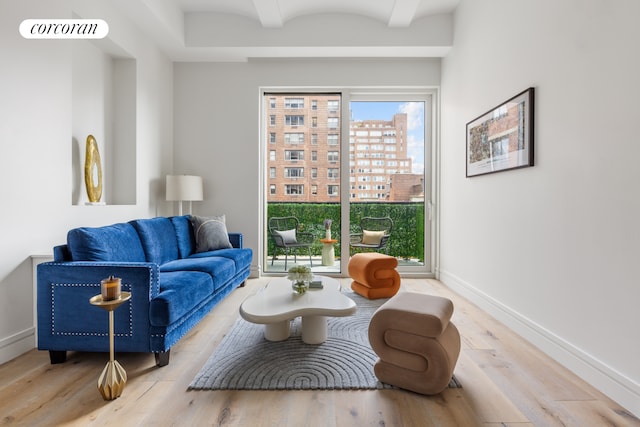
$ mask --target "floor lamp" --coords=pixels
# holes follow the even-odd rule
[[[191,201],[203,201],[203,182],[202,177],[189,175],[166,175],[166,201],[178,201],[179,211],[179,215],[183,215],[182,206],[182,201],[189,201],[189,213],[191,213]]]

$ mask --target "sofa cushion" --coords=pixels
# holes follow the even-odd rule
[[[213,290],[214,292],[220,288],[236,274],[235,263],[233,260],[223,257],[207,257],[180,259],[163,264],[160,268],[161,272],[192,271],[196,271],[208,273],[211,277],[213,281]]]
[[[213,292],[213,282],[210,275],[202,272],[192,271],[177,271],[175,272],[160,272],[159,276],[160,290],[159,295],[150,301],[150,311],[149,316],[151,324],[155,326],[167,326],[182,319],[190,312],[208,299]]]
[[[139,236],[141,242],[148,262],[153,262],[161,265],[167,262],[178,258],[178,247],[175,229],[170,219],[163,217],[155,217],[157,218],[132,220],[130,222],[136,230]]]
[[[170,219],[174,226],[176,234],[179,254],[179,258],[185,258],[194,253],[196,248],[195,241],[195,237],[189,215],[185,215],[181,216],[175,216],[170,218]]]
[[[250,266],[252,261],[252,249],[248,248],[235,248],[231,249],[223,249],[193,254],[190,258],[217,257],[222,257],[230,259],[234,261],[236,272],[240,272]]]
[[[232,246],[229,240],[228,234],[225,222],[225,215],[206,217],[195,216],[191,216],[196,244],[196,252],[204,252],[218,249],[231,248]]]
[[[73,261],[105,261],[112,262],[116,261],[145,262],[146,260],[145,254],[139,238],[133,226],[127,223],[120,223],[107,226],[94,228],[90,227],[83,227],[70,230],[67,235],[67,241],[69,250]]]

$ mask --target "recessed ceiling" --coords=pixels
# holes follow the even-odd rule
[[[452,46],[452,15],[461,0],[163,0],[113,0],[129,18],[149,34],[173,61],[243,61],[250,58],[303,57],[407,57],[444,56]]]
[[[408,26],[413,19],[433,14],[450,13],[454,11],[460,0],[173,0],[184,12],[211,12],[236,14],[260,21],[264,27],[280,27],[294,17],[317,14],[351,14],[369,17],[383,22],[391,26]]]

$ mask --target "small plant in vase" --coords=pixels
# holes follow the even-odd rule
[[[298,294],[302,295],[307,291],[309,287],[309,283],[313,279],[313,275],[310,267],[301,265],[296,265],[291,267],[288,271],[287,278],[292,281],[292,289]]]
[[[327,240],[331,240],[331,228],[332,220],[330,219],[326,219],[324,220],[325,232],[325,239]]]

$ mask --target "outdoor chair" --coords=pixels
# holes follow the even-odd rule
[[[272,267],[279,247],[282,249],[285,255],[285,264],[284,269],[287,270],[288,255],[291,251],[294,256],[294,262],[297,262],[297,252],[299,249],[306,248],[309,256],[310,265],[312,266],[311,249],[314,239],[312,233],[300,232],[298,230],[299,223],[297,217],[272,217],[269,221],[269,234],[274,243],[274,250],[272,258]]]
[[[383,217],[379,218],[371,217],[363,217],[359,223],[360,232],[351,234],[350,237],[350,242],[351,256],[357,251],[363,251],[388,252],[388,243],[393,227],[393,220],[389,217]]]

